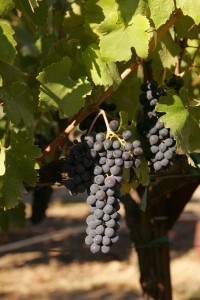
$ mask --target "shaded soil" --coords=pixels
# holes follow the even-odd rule
[[[137,263],[137,256],[134,248],[129,239],[129,233],[124,218],[122,218],[119,242],[112,249],[109,254],[92,254],[84,244],[85,232],[85,219],[88,213],[87,205],[83,202],[84,196],[73,199],[62,189],[55,189],[52,201],[47,213],[47,218],[39,224],[34,227],[27,218],[27,225],[25,229],[11,229],[10,234],[0,233],[0,300],[45,300],[49,299],[56,300],[131,300],[135,299],[140,300],[144,299],[142,295],[139,283],[139,275]],[[200,300],[200,238],[195,233],[200,215],[200,188],[194,195],[178,222],[169,235],[171,244],[171,265],[174,300]],[[30,217],[30,198],[27,198],[27,216]],[[13,249],[5,249],[12,244]],[[123,208],[120,213],[124,215]],[[22,244],[25,240],[28,244]]]

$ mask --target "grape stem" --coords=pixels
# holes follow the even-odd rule
[[[88,131],[88,134],[92,131],[93,127],[97,120],[100,116],[101,115],[102,115],[101,111],[99,111],[99,112],[95,117],[92,122],[90,127]]]

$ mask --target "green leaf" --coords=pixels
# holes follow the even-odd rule
[[[116,4],[115,0],[88,0],[86,4],[86,10],[87,12],[85,22],[85,28],[88,33],[93,36],[97,34],[97,28],[98,26],[110,12],[112,12],[114,6],[115,8]]]
[[[133,16],[127,24],[122,17],[119,12],[114,11],[99,25],[98,30],[100,37],[100,51],[102,58],[106,61],[114,61],[112,62],[121,61],[127,61],[131,58],[132,54],[132,48],[134,48],[138,56],[142,58],[146,58],[148,54],[148,46],[149,36],[147,32],[146,32],[149,27],[149,22],[145,16],[139,15]]]
[[[14,38],[13,39],[14,31],[11,26],[7,23],[1,20],[0,21],[0,59],[8,63],[12,64],[14,61],[16,54],[16,48],[15,50],[16,42]]]
[[[99,47],[95,44],[92,44],[87,47],[83,53],[82,60],[89,74],[95,85],[102,85],[109,86],[113,84],[113,81],[120,83],[121,82],[120,77],[115,64],[113,63],[107,63],[103,61],[100,55]]]
[[[12,0],[4,0],[0,2],[0,16],[2,16],[6,15],[9,11],[13,9],[15,5],[14,4]]]
[[[29,89],[25,83],[21,82],[17,81],[19,82],[13,82],[11,86],[9,88],[5,89],[4,88],[0,89],[0,98],[3,100],[4,104],[4,110],[7,115],[7,116],[15,126],[20,126],[21,122],[30,130],[33,128],[34,124],[34,111],[32,97],[31,97]]]
[[[176,6],[181,9],[184,15],[187,15],[193,19],[197,25],[200,23],[200,12],[199,14],[200,9],[200,5],[199,0],[176,0]]]
[[[162,25],[166,23],[167,19],[168,21],[170,17],[175,8],[174,2],[173,1],[163,0],[148,0],[149,7],[151,15],[151,19],[153,20],[156,30],[157,29]]]
[[[177,43],[174,42],[172,38],[170,32],[166,33],[162,40],[157,46],[156,48],[149,57],[149,59],[153,59],[152,63],[152,67],[155,80],[159,80],[159,78],[161,71],[166,68],[169,69],[174,68],[178,60],[178,57],[181,50]]]
[[[122,181],[121,187],[121,191],[122,195],[127,195],[125,194],[130,193],[131,189],[136,189],[138,187],[138,183],[135,181],[125,182],[127,181]]]
[[[150,182],[150,175],[149,177],[150,170],[148,165],[148,161],[143,157],[141,157],[141,163],[142,161],[141,167],[137,169],[135,168],[134,167],[134,171],[138,179],[139,183],[143,185],[144,186],[148,186]]]
[[[25,206],[23,203],[19,203],[16,207],[11,209],[7,210],[0,209],[0,226],[4,231],[8,231],[10,223],[13,223],[19,227],[24,227],[25,225]]]
[[[166,123],[165,127],[169,128],[174,135],[177,142],[177,146],[185,153],[192,152],[200,148],[200,107],[191,107],[187,108],[187,94],[182,90],[180,97],[172,91],[169,91],[166,96],[161,97],[158,104],[156,106],[156,111],[161,112],[166,114],[160,117],[161,121]]]
[[[72,64],[70,57],[65,57],[61,62],[54,63],[47,67],[39,74],[37,78],[40,83],[40,107],[47,110],[50,109],[54,109],[56,110],[61,109],[66,115],[70,117],[77,113],[84,106],[85,102],[85,96],[91,92],[91,86],[86,77],[82,77],[76,80],[70,79],[69,75]]]
[[[147,203],[147,195],[148,189],[146,186],[144,193],[142,197],[140,209],[141,209],[141,211],[145,212],[146,211]]]
[[[40,157],[40,152],[37,146],[34,145],[32,140],[25,131],[19,131],[16,133],[12,131],[10,139],[10,146],[7,148],[5,148],[6,157],[5,162],[6,171],[4,175],[0,177],[0,207],[8,209],[15,207],[18,203],[22,193],[24,190],[24,182],[32,186],[36,184],[37,174],[34,168],[35,162],[35,158]]]
[[[199,29],[197,26],[194,26],[194,21],[191,17],[187,16],[182,16],[182,17],[178,19],[174,26],[176,34],[179,39],[184,38],[194,39],[198,39]]]

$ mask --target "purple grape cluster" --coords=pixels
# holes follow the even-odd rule
[[[140,96],[140,102],[143,106],[143,110],[144,114],[143,116],[143,120],[138,126],[139,131],[148,139],[148,143],[149,147],[147,153],[147,159],[151,161],[153,165],[153,169],[156,171],[163,169],[169,168],[169,166],[173,164],[173,159],[175,154],[176,148],[176,143],[172,134],[169,128],[165,128],[165,124],[160,121],[161,114],[155,111],[155,106],[158,101],[160,96],[166,95],[166,90],[163,88],[158,86],[157,82],[153,81],[142,85],[141,88],[143,92]]]
[[[132,135],[131,131],[127,130],[122,133],[122,137],[124,142],[122,146],[121,142],[117,139],[113,140],[107,139],[105,133],[100,133],[85,137],[94,144],[92,150],[96,152],[96,158],[97,158],[93,173],[94,174],[93,183],[90,187],[90,194],[86,200],[90,207],[90,214],[86,221],[88,226],[86,230],[87,235],[85,239],[85,243],[90,246],[91,253],[95,253],[101,251],[106,254],[112,245],[118,241],[118,234],[120,214],[118,213],[119,207],[120,189],[122,178],[122,172],[123,168],[131,168],[134,166],[140,168],[141,162],[139,158],[143,153],[141,146],[140,141],[128,142]],[[111,131],[116,131],[120,124],[114,120],[109,123]]]
[[[129,169],[133,167],[138,168],[141,166],[140,156],[144,153],[140,141],[136,140],[131,143],[132,133],[128,130],[123,131],[121,138],[113,133],[119,128],[119,122],[114,120],[109,123],[112,139],[107,138],[105,132],[92,132],[81,137],[81,142],[76,141],[70,153],[65,159],[64,170],[68,175],[68,179],[65,181],[65,185],[73,195],[87,191],[88,195],[87,202],[89,205],[90,214],[86,221],[87,225],[85,243],[90,246],[91,252],[95,253],[101,250],[103,253],[107,253],[112,245],[118,241],[118,231],[120,226],[118,222],[120,218],[118,211],[120,207],[119,202],[123,168]]]
[[[92,183],[93,177],[93,171],[95,166],[96,158],[96,151],[91,150],[93,143],[90,142],[90,140],[85,140],[80,142],[76,142],[71,150],[70,154],[65,158],[65,162],[63,166],[63,172],[67,173],[68,177],[64,182],[64,184],[69,191],[70,195],[75,195],[78,193],[82,193],[88,190]]]

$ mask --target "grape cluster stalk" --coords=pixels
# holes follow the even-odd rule
[[[156,104],[159,100],[160,96],[166,95],[166,89],[158,86],[157,82],[153,81],[142,85],[141,88],[143,92],[140,96],[139,100],[143,107],[143,121],[138,124],[138,128],[140,132],[148,141],[148,150],[146,154],[148,160],[152,161],[153,170],[158,171],[164,169],[168,169],[173,163],[173,159],[175,155],[176,149],[176,142],[172,133],[171,133],[169,128],[166,128],[164,122],[161,122],[160,118],[162,114],[155,111]]]
[[[64,184],[70,191],[72,195],[86,191],[88,194],[87,201],[90,213],[86,220],[87,225],[85,243],[90,246],[91,253],[101,252],[106,253],[111,249],[109,248],[119,240],[118,231],[120,227],[119,223],[120,217],[119,211],[120,207],[120,200],[121,193],[120,191],[122,179],[123,168],[129,169],[133,167],[138,168],[142,165],[140,157],[143,153],[140,141],[136,140],[130,142],[132,135],[131,131],[125,130],[120,137],[115,133],[119,127],[119,122],[113,119],[108,125],[107,133],[101,132],[98,133],[93,131],[89,134],[83,136],[81,142],[75,144],[66,160],[64,168],[69,177]]]

